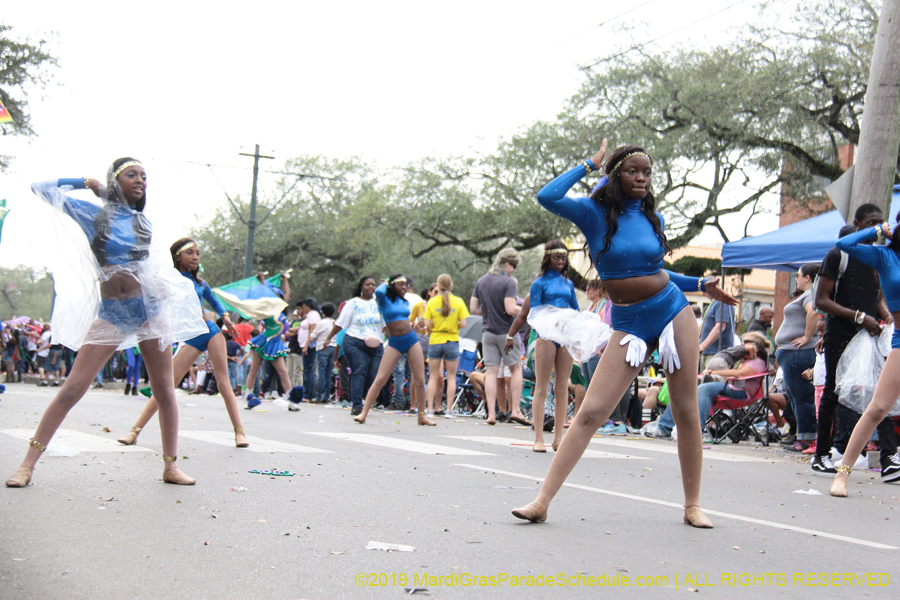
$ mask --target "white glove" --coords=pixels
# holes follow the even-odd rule
[[[661,334],[659,340],[659,355],[662,367],[669,374],[682,367],[681,366],[677,348],[675,344],[675,339],[673,323],[671,321],[664,329]]]
[[[638,367],[642,366],[647,352],[647,344],[643,340],[632,334],[628,334],[621,340],[620,345],[628,345],[626,356],[626,360],[631,366]]]

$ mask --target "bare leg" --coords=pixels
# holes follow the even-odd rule
[[[273,366],[280,379],[282,387],[287,395],[292,389],[292,384],[287,369],[285,359],[282,357],[278,357],[273,362]]]
[[[446,383],[447,412],[449,412],[450,407],[456,394],[456,385],[458,366],[459,360],[453,361],[444,361],[444,365],[446,370]],[[437,405],[438,411],[441,408],[440,401],[438,401]]]
[[[569,396],[568,391],[568,387],[570,375],[573,363],[572,357],[564,347],[559,347],[556,351],[554,366],[556,375],[554,388],[555,400],[555,409],[554,420],[555,418],[553,449],[557,451],[563,437],[564,429],[564,425],[567,417],[568,401]]]
[[[841,467],[846,466],[852,468],[866,444],[871,438],[873,433],[877,426],[885,417],[900,395],[900,349],[891,349],[877,384],[872,400],[854,428],[842,459]],[[847,484],[849,477],[849,471],[845,473],[836,473],[830,490],[831,496],[842,497],[847,497]]]
[[[174,377],[172,378],[176,387],[190,369],[194,362],[200,354],[200,351],[184,343],[179,350],[172,361]],[[155,399],[152,395],[148,400],[141,414],[130,432],[116,441],[125,445],[134,445],[139,434],[146,426],[159,409]]]
[[[441,366],[441,359],[429,359],[429,381],[427,391],[427,409],[430,411],[434,409],[435,401],[435,397],[438,392],[439,371]],[[448,399],[451,398],[448,388]],[[438,399],[438,406],[440,405],[440,401]]]
[[[420,346],[416,344],[411,347],[407,353],[407,363],[410,367],[411,373],[410,393],[411,397],[411,403],[415,403],[418,409],[418,416],[417,421],[419,425],[424,425],[433,426],[437,424],[433,421],[428,419],[425,413],[425,400],[424,357]]]
[[[484,385],[484,373],[469,373],[469,382],[472,386],[478,396],[483,400],[487,397],[486,396]]]
[[[178,408],[172,383],[173,379],[173,367],[171,351],[167,348],[160,350],[158,339],[140,341],[141,352],[150,378],[151,389],[159,408],[159,417],[164,463],[164,471],[163,480],[167,482],[185,485],[192,485],[195,481],[180,471],[177,467],[178,417]]]
[[[647,390],[645,395],[642,401],[642,406],[644,409],[651,410],[655,409],[657,405],[658,395],[662,387],[654,385]]]
[[[54,398],[47,407],[35,432],[32,443],[29,447],[20,469],[6,484],[9,487],[24,487],[30,479],[31,473],[44,450],[68,413],[88,390],[96,375],[113,354],[116,346],[104,346],[87,344],[81,348],[75,360],[71,373]]]
[[[352,419],[361,424],[365,423],[366,416],[380,394],[389,377],[392,376],[393,370],[400,358],[400,353],[395,349],[388,345],[385,349],[377,374],[366,396],[363,409],[359,415]],[[421,358],[421,347],[419,350]]]
[[[523,380],[521,364],[518,362],[514,365],[509,367],[510,372],[508,405],[511,413],[511,418],[515,419],[526,420],[524,415],[521,411],[521,401],[523,385]]]
[[[493,426],[496,422],[497,383],[497,378],[500,367],[499,366],[486,366],[484,388],[485,388],[486,402],[488,416],[487,423]]]
[[[533,448],[534,452],[544,452],[545,448],[543,436],[543,420],[544,408],[549,389],[549,381],[556,361],[557,349],[554,343],[546,339],[538,338],[535,342],[535,371],[536,379],[532,407],[535,435],[535,442]]]
[[[506,385],[506,379],[501,375],[502,369],[498,370],[497,383],[497,410],[505,414],[508,410],[509,399],[508,396],[508,389]]]
[[[219,391],[223,398],[228,415],[236,435],[236,447],[245,447],[249,446],[243,431],[239,410],[238,402],[228,378],[224,377],[217,381]],[[210,340],[207,347],[208,354],[212,362],[215,373],[228,373],[228,365],[225,340],[223,335],[219,333]]]
[[[245,384],[245,389],[249,395],[254,389],[254,385],[263,361],[263,360],[256,351],[251,350],[251,364]]]
[[[693,368],[699,354],[699,337],[696,320],[691,309],[687,306],[673,320],[679,357],[682,368],[668,375],[668,385],[670,393],[670,406],[678,431],[678,452],[685,498],[685,522],[697,527],[712,528],[712,524],[699,508],[701,476],[702,472],[702,439],[697,397],[697,378]]]
[[[615,330],[601,358],[582,405],[552,462],[536,501],[513,512],[516,516],[536,521],[545,520],[548,506],[582,455],[596,429],[605,422],[640,369],[625,362],[627,347],[619,345],[625,334]],[[699,494],[702,449],[700,436],[699,415],[696,408],[696,381],[693,386],[694,407],[688,406],[690,399],[690,387],[686,383],[695,378],[693,366],[697,360],[699,344],[696,321],[690,308],[685,308],[674,320],[676,338],[679,343],[679,353],[682,369],[670,376],[670,393],[679,396],[676,420],[679,424],[679,451],[686,498],[686,519],[694,526],[712,526],[696,505]],[[682,440],[682,427],[686,428],[686,437]],[[691,424],[691,413],[696,421]]]
[[[605,423],[639,370],[625,362],[627,346],[621,346],[619,342],[627,334],[614,330],[606,350],[600,360],[587,392],[581,409],[569,429],[553,459],[536,501],[546,509],[582,455],[596,430]],[[535,428],[539,426],[540,412],[534,412]]]
[[[781,411],[783,411],[787,403],[785,396],[783,394],[771,393],[768,400],[768,408],[772,413],[776,426],[781,426],[783,422]]]

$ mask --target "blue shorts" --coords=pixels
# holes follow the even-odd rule
[[[46,373],[52,371],[51,358],[49,354],[45,357],[38,356],[38,367],[43,369]]]
[[[214,321],[208,320],[206,322],[208,329],[208,333],[196,337],[189,340],[185,341],[186,344],[191,346],[202,352],[206,351],[209,341],[216,335],[220,333],[220,329]]]
[[[546,341],[550,341],[557,347],[555,348],[560,348],[561,346],[560,344],[554,341],[544,338]],[[541,339],[540,333],[536,330],[534,330],[536,335],[536,339]]]
[[[113,325],[127,336],[134,334],[149,318],[143,295],[122,300],[110,299],[102,299],[99,311],[99,317]]]
[[[401,355],[405,355],[411,348],[419,342],[418,337],[411,329],[407,334],[400,336],[389,336],[388,341],[388,346],[398,351]]]
[[[891,349],[900,349],[900,328],[895,327],[894,333],[892,334],[891,345]]]
[[[458,361],[460,356],[459,341],[449,341],[442,344],[435,344],[429,345],[428,354],[428,360],[435,360]]]
[[[632,305],[624,306],[613,305],[611,311],[611,323],[614,330],[632,334],[645,341],[649,345],[653,344],[660,335],[665,327],[689,304],[683,293],[671,280],[664,289],[652,297]]]

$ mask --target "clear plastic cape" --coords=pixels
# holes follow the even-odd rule
[[[55,295],[52,319],[54,341],[75,350],[86,344],[115,346],[120,349],[130,348],[145,340],[156,339],[161,349],[208,332],[193,284],[173,267],[169,251],[161,241],[152,239],[150,223],[143,214],[116,200],[122,196],[110,166],[105,187],[99,200],[87,189],[73,194],[73,185],[58,186],[58,179],[32,185],[33,192],[51,206],[52,236],[47,237],[56,247],[52,267]],[[97,257],[108,253],[118,253],[112,260],[101,264]]]
[[[561,308],[550,306],[542,306],[531,309],[527,318],[529,325],[538,332],[541,337],[555,342],[565,347],[576,361],[585,361],[593,354],[598,353],[604,349],[612,334],[612,328],[601,319],[600,315],[588,311],[580,312],[570,308]]]

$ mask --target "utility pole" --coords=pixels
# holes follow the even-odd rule
[[[260,155],[260,146],[256,143],[254,154],[238,153],[241,155],[254,157],[253,176],[249,219],[247,223],[248,228],[247,245],[244,270],[244,277],[250,277],[253,263],[253,252],[255,229],[257,226],[256,217],[258,168],[260,158],[273,159],[276,157]]]
[[[887,215],[890,207],[892,186],[897,172],[898,152],[900,145],[900,0],[884,0],[878,26],[865,99],[865,112],[861,124],[859,149],[857,155],[848,218],[852,218],[857,208],[864,203],[871,203],[880,207],[887,221],[895,215]]]

